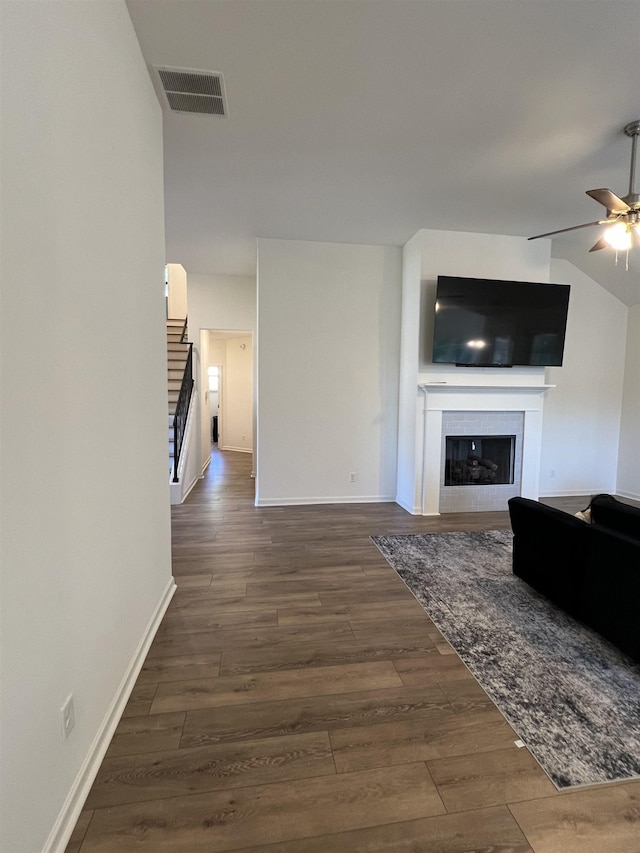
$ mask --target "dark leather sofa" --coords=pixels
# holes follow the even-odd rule
[[[592,500],[590,525],[568,513],[525,498],[515,497],[508,500],[513,535],[513,572],[557,605],[595,630],[636,661],[640,661],[640,509],[600,495]]]

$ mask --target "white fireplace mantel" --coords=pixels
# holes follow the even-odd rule
[[[538,392],[547,390],[557,386],[549,384],[519,384],[479,385],[475,384],[471,385],[466,385],[446,382],[432,381],[433,382],[421,383],[418,387],[424,391],[442,391],[446,392],[465,391],[475,392],[482,391],[530,392],[533,391]]]
[[[418,460],[418,472],[421,479],[421,510],[423,515],[438,515],[439,511],[442,452],[442,423],[444,411],[513,412],[522,412],[524,416],[524,435],[522,461],[521,495],[538,500],[542,432],[543,401],[546,391],[554,386],[543,383],[527,384],[474,385],[432,381],[417,385],[421,394],[422,410],[419,414],[418,424],[422,431],[422,458]]]

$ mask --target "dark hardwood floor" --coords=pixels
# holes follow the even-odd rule
[[[311,506],[255,509],[249,455],[214,450],[207,474],[182,506],[173,507],[173,564],[178,590],[160,627],[66,853],[211,853],[234,850],[270,853],[532,853],[640,853],[640,780],[558,793],[526,749],[515,747],[515,734],[369,539],[371,534],[508,528],[508,513],[459,514],[432,518],[413,517],[394,504]],[[585,498],[555,501],[569,510],[582,508]]]

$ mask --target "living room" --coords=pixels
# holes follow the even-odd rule
[[[429,3],[427,23],[420,3],[375,3],[376,16],[361,3],[194,3],[191,19],[184,3],[3,3],[2,500],[2,656],[3,842],[12,853],[61,851],[173,593],[170,518],[166,478],[166,350],[162,280],[166,261],[182,262],[199,288],[225,283],[227,300],[202,327],[255,329],[259,348],[257,520],[270,504],[319,501],[383,503],[398,524],[435,524],[438,517],[424,518],[419,474],[420,424],[435,276],[444,271],[565,283],[572,289],[564,365],[547,370],[539,480],[541,495],[614,491],[638,498],[640,475],[634,444],[639,412],[640,301],[636,256],[607,251],[588,253],[598,229],[530,243],[526,237],[603,215],[583,190],[602,185],[625,194],[630,150],[621,128],[639,115],[633,76],[611,73],[611,57],[636,55],[635,2]],[[163,113],[148,69],[156,62],[223,71],[229,92],[229,118]],[[239,323],[233,283],[247,291],[255,280],[260,318]],[[76,726],[67,738],[61,737],[61,710],[74,697]],[[354,112],[343,84],[348,78],[365,100]],[[301,84],[306,73],[318,83],[317,98],[306,98]],[[302,123],[299,97],[307,101],[310,116]],[[352,547],[344,533],[338,544],[343,555]],[[199,16],[222,15],[212,28]]]

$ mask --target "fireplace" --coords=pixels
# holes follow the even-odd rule
[[[514,480],[515,446],[516,435],[467,435],[463,436],[445,436],[445,457],[444,486],[479,486],[512,484]]]
[[[442,415],[439,511],[443,513],[504,510],[510,497],[520,494],[524,424],[523,412],[511,411],[443,411]]]
[[[438,375],[419,385],[419,392],[417,416],[419,425],[416,460],[418,509],[424,515],[485,510],[506,511],[509,497],[517,495],[538,499],[544,393],[553,386],[544,383],[543,370],[536,373],[485,378],[473,373],[474,384],[464,384],[453,381],[453,375]],[[514,437],[512,461],[509,465],[509,482],[492,484],[445,485],[446,437],[469,439],[477,442],[478,438]],[[483,442],[481,458],[493,458],[494,447],[490,453]]]

